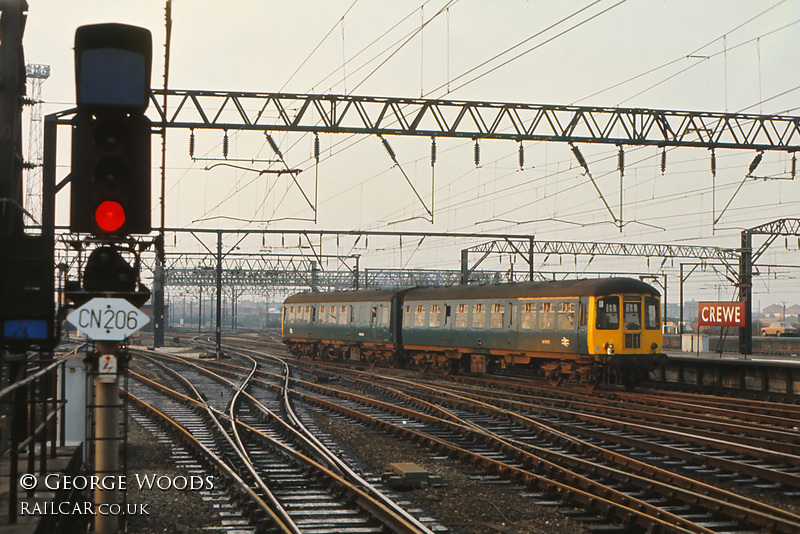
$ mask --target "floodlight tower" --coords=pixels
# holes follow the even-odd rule
[[[41,95],[42,84],[50,75],[50,65],[26,64],[26,76],[30,89],[29,93],[30,97],[31,112],[30,116],[26,181],[25,209],[37,223],[41,224],[43,173],[42,167],[43,151],[43,138],[42,101]]]

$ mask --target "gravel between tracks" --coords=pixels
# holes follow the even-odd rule
[[[398,462],[412,462],[443,478],[446,485],[426,490],[414,490],[407,493],[408,498],[450,529],[452,534],[576,534],[589,532],[578,523],[550,509],[535,505],[530,498],[521,497],[516,490],[507,487],[480,483],[470,478],[466,472],[468,468],[457,462],[435,458],[426,450],[357,424],[352,424],[317,413],[317,422],[330,433],[353,456],[377,473],[390,471],[389,463]]]
[[[208,527],[221,525],[220,519],[207,502],[203,501],[200,495],[193,491],[179,491],[172,489],[165,491],[144,489],[140,491],[135,481],[135,474],[143,475],[186,476],[186,472],[178,468],[171,459],[169,449],[132,419],[128,418],[128,463],[127,478],[128,482],[127,503],[146,504],[149,515],[134,515],[129,518],[128,532],[142,534],[170,533],[193,534],[209,533]]]
[[[389,463],[403,461],[413,462],[442,477],[446,485],[428,490],[414,490],[405,494],[409,499],[449,528],[452,534],[581,534],[587,532],[578,524],[552,510],[534,505],[531,500],[516,495],[514,490],[492,485],[478,484],[465,473],[465,467],[453,461],[434,459],[427,451],[373,430],[317,414],[318,422],[328,431],[355,457],[377,473],[389,471]],[[220,520],[210,506],[195,492],[140,490],[133,482],[135,473],[174,476],[184,474],[170,459],[170,451],[137,423],[129,418],[127,503],[146,504],[149,515],[130,516],[127,532],[145,534],[170,533],[200,534],[209,532],[209,527],[220,525]]]

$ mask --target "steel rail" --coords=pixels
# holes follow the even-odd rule
[[[739,462],[728,458],[699,454],[671,446],[635,438],[626,437],[616,433],[612,435],[581,426],[574,431],[589,435],[594,438],[607,440],[612,439],[617,442],[641,449],[646,449],[667,456],[674,457],[700,465],[707,465],[760,478],[766,480],[771,480],[800,488],[800,475],[780,471],[772,470],[745,462]],[[480,397],[474,393],[475,398],[500,405],[512,411],[522,409],[530,411],[539,411],[551,416],[563,417],[566,412],[583,421],[603,426],[611,426],[619,430],[628,430],[635,429],[644,434],[653,434],[647,430],[653,427],[643,426],[598,415],[580,414],[554,406],[532,405],[533,399],[518,395],[516,399],[510,400],[482,392]],[[734,451],[743,455],[750,451],[760,452],[761,456],[771,460],[782,466],[785,460],[794,458],[794,456],[787,456],[780,452],[772,453],[756,447]],[[695,427],[690,434],[685,428],[675,427],[671,434],[662,434],[662,436],[670,436],[680,440],[691,439],[699,431]],[[725,444],[721,441],[705,440],[705,445]],[[551,421],[546,428],[561,426]],[[777,448],[784,448],[780,442],[775,442]],[[570,403],[571,408],[581,403]],[[644,462],[643,466],[649,466]]]
[[[294,411],[290,398],[290,392],[291,368],[284,359],[258,351],[253,351],[280,364],[284,367],[284,377],[281,392],[282,404],[292,425],[301,432],[301,434],[315,445],[315,450],[319,450],[331,467],[352,483],[356,483],[378,502],[379,506],[390,509],[393,513],[398,515],[421,532],[428,534],[434,534],[427,527],[392,500],[387,497],[374,486],[367,481],[338,456],[331,451],[308,430]],[[259,402],[256,406],[259,410],[264,408]],[[236,350],[251,350],[238,348]]]
[[[229,406],[229,419],[231,430],[237,446],[237,452],[244,461],[245,467],[263,494],[266,495],[271,505],[275,506],[278,514],[294,534],[302,534],[301,530],[275,496],[261,476],[256,470],[251,456],[244,444],[238,430],[238,419],[236,416],[236,405],[240,395],[248,384],[257,370],[258,364],[253,360],[253,367],[238,387],[234,384],[230,382],[227,383],[236,389]]]
[[[800,515],[752,500],[707,484],[673,473],[577,438],[546,424],[509,409],[500,408],[482,400],[476,395],[467,398],[461,394],[438,387],[413,383],[415,387],[428,389],[445,393],[447,397],[442,401],[461,403],[470,409],[479,409],[487,413],[493,413],[558,437],[564,449],[576,445],[594,450],[598,456],[630,468],[637,468],[639,472],[651,477],[643,480],[652,480],[667,484],[669,491],[685,491],[686,487],[698,487],[693,496],[702,500],[711,496],[720,502],[733,504],[741,508],[757,511],[767,516],[762,524],[768,524],[772,518],[779,518],[790,523],[789,532],[800,525]],[[766,470],[738,462],[720,459],[729,470],[750,473],[747,468],[753,468],[753,475],[767,478]],[[598,439],[608,439],[609,435],[583,427],[581,430]],[[660,446],[663,453],[670,456],[682,455],[669,446]],[[794,475],[786,475],[786,483],[797,485],[798,477]],[[525,405],[513,400],[499,403],[518,408]],[[627,444],[636,447],[644,447],[640,440],[627,440]],[[411,381],[384,377],[410,385]],[[415,398],[397,389],[399,395]],[[494,402],[499,402],[495,398],[481,396]],[[601,424],[605,419],[598,417],[596,423]],[[708,458],[706,463],[712,463],[717,458]],[[532,446],[522,443],[525,448]],[[375,386],[374,379],[369,383]],[[684,457],[690,454],[684,452]],[[630,424],[623,427],[630,428]]]
[[[615,452],[609,451],[574,438],[531,419],[507,410],[501,410],[479,401],[462,397],[461,400],[474,408],[476,404],[482,404],[485,411],[492,411],[522,422],[528,426],[544,427],[550,432],[558,434],[569,443],[579,443],[597,450],[606,458],[617,464],[628,465],[632,463],[650,474],[655,473],[664,494],[672,494],[676,491],[684,491],[686,502],[704,501],[708,509],[713,510],[724,507],[730,510],[733,517],[738,517],[742,520],[755,522],[763,526],[782,525],[774,527],[776,532],[792,532],[800,527],[800,517],[773,507],[726,492],[712,486],[697,483],[691,479],[677,475],[683,486],[687,484],[700,488],[695,492],[685,492],[682,487],[676,487],[675,483],[676,477],[674,473],[663,471]],[[449,411],[411,397],[395,389],[394,393],[425,405],[423,409],[434,409],[450,418],[454,417]],[[314,390],[324,389],[330,395],[330,388],[304,383],[303,385]],[[485,434],[485,429],[470,424],[459,419],[462,424]],[[374,405],[381,404],[386,409],[392,410],[396,413],[402,410],[398,408],[388,408],[379,401],[369,400]],[[348,379],[353,379],[353,374],[368,374],[352,369],[348,371]],[[386,380],[398,382],[408,385],[411,381],[400,379],[386,378]],[[370,387],[376,387],[373,376],[369,374],[369,379],[365,379]],[[434,391],[444,391],[444,388],[435,388],[412,383],[417,387],[424,387]],[[517,442],[512,445],[530,449],[525,444]],[[797,477],[789,475],[790,483],[795,482]],[[504,443],[503,439],[495,435],[505,446],[509,445],[508,440]],[[706,497],[707,493],[716,494],[716,498]],[[641,479],[642,484],[647,484],[649,479]],[[636,476],[624,472],[625,476]],[[447,395],[455,395],[448,391]],[[404,412],[404,416],[412,415]]]
[[[395,532],[411,534],[432,534],[432,531],[391,500],[386,497],[347,466],[344,475],[357,475],[357,481],[364,486],[359,487],[339,473],[335,472],[336,465],[345,464],[340,460],[330,468],[301,453],[284,445],[241,421],[236,423],[246,428],[252,433],[269,442],[270,446],[278,448],[285,454],[304,464],[317,468],[356,499],[359,505]],[[334,455],[323,446],[324,452],[317,449],[319,441],[315,439],[309,439],[269,410],[247,392],[241,391],[242,395],[263,414],[284,427],[290,433],[316,451],[326,464]],[[195,368],[206,375],[235,387],[233,383],[215,373],[184,359],[175,356],[159,354],[161,356]],[[169,389],[164,386],[160,388]],[[229,420],[234,421],[228,416]]]
[[[623,465],[637,465],[647,467],[650,473],[659,474],[664,482],[658,482],[667,494],[684,493],[686,502],[696,502],[705,501],[710,510],[725,508],[730,510],[732,516],[742,518],[746,516],[751,518],[755,514],[760,525],[775,528],[775,532],[794,532],[800,530],[800,516],[741,497],[733,493],[723,491],[709,485],[699,484],[701,491],[689,492],[671,483],[677,479],[684,483],[698,484],[691,479],[653,468],[644,463],[582,441],[549,427],[539,422],[508,410],[501,410],[486,404],[493,412],[502,412],[504,416],[559,434],[571,444],[581,443],[592,448],[601,455]],[[408,411],[394,405],[354,394],[343,392],[315,384],[303,382],[304,387],[331,395],[378,407],[384,410],[423,420],[431,420],[432,416]],[[711,499],[701,492],[716,492],[720,499]],[[482,402],[464,398],[473,408]],[[651,479],[641,478],[643,484],[652,483]],[[451,424],[438,418],[432,418],[442,424]],[[741,503],[741,505],[729,504],[730,501]],[[369,385],[374,387],[374,376]],[[625,476],[634,477],[631,473],[625,473]],[[406,380],[394,379],[402,382],[411,383]],[[481,434],[488,434],[482,428]]]
[[[377,427],[405,437],[413,442],[425,444],[435,450],[443,451],[452,457],[476,465],[480,465],[489,472],[496,473],[529,487],[547,488],[560,496],[578,501],[589,510],[601,509],[606,513],[612,513],[624,523],[635,522],[645,528],[661,527],[673,532],[689,532],[710,534],[714,531],[698,525],[628,495],[566,470],[554,464],[547,466],[554,468],[546,476],[496,460],[460,447],[444,439],[412,429],[401,427],[321,398],[301,393],[295,390],[294,394],[302,397],[305,401],[333,412],[337,412],[372,427]],[[419,417],[452,429],[464,430],[475,433],[473,429],[415,412],[415,417]],[[555,480],[557,476],[563,476],[569,483]],[[383,402],[385,410],[393,406]],[[534,459],[535,466],[539,459]],[[525,463],[530,464],[530,458]]]
[[[674,531],[703,533],[710,534],[713,530],[707,529],[615,489],[598,484],[594,481],[551,462],[535,457],[506,441],[502,445],[507,449],[517,449],[523,464],[543,466],[550,473],[547,477],[536,474],[461,448],[441,438],[395,425],[317,397],[294,390],[293,394],[300,396],[309,402],[363,421],[369,425],[392,429],[396,433],[414,436],[414,441],[433,442],[438,448],[446,450],[456,457],[470,457],[474,463],[488,466],[492,471],[507,475],[514,480],[523,480],[526,484],[554,488],[558,493],[576,496],[576,492],[584,497],[601,495],[605,502],[620,513],[620,517],[630,519],[631,513],[643,519],[642,526],[667,525]],[[351,393],[343,392],[297,379],[291,380],[313,390],[321,391],[328,395],[378,407],[383,410],[446,427],[459,433],[470,432],[495,439],[484,430],[468,425],[447,421],[437,417],[404,409],[400,407]],[[552,480],[557,472],[574,485],[566,484]],[[598,503],[589,501],[593,506]],[[643,486],[649,482],[645,480]]]
[[[272,511],[272,515],[280,519],[279,524],[290,534],[301,534],[300,530],[287,512],[257,473],[243,447],[240,449],[225,429],[218,417],[220,413],[212,408],[193,384],[174,370],[170,370],[172,375],[196,396],[196,406],[200,409],[205,411],[220,433],[228,442],[232,448],[241,458],[245,467],[263,494],[262,498],[267,502]],[[172,391],[171,389],[161,385],[162,391]],[[230,386],[236,388],[234,384],[227,382]]]
[[[206,459],[212,463],[219,471],[232,480],[237,487],[248,496],[251,502],[255,503],[262,512],[272,520],[275,526],[285,533],[291,532],[288,528],[265,502],[237,473],[212,451],[200,442],[182,425],[158,409],[127,391],[121,388],[121,392],[130,400],[141,409],[152,414],[169,427],[178,432],[181,437],[194,448],[202,453]]]

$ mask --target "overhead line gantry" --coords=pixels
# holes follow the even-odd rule
[[[158,115],[157,123],[164,127],[171,128],[338,133],[540,141],[669,147],[683,147],[795,152],[800,149],[800,117],[793,116],[634,108],[621,108],[434,99],[383,97],[347,95],[205,91],[197,90],[155,89],[151,95],[152,108]],[[165,98],[168,103],[168,114],[161,105]]]

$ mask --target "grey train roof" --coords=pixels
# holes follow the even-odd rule
[[[502,284],[480,285],[463,285],[428,288],[408,288],[397,290],[367,290],[318,293],[310,292],[296,294],[285,299],[284,304],[340,302],[388,301],[399,293],[405,294],[404,300],[456,300],[555,297],[600,296],[611,294],[628,293],[646,294],[656,296],[660,295],[659,291],[650,285],[635,278],[608,278]]]

